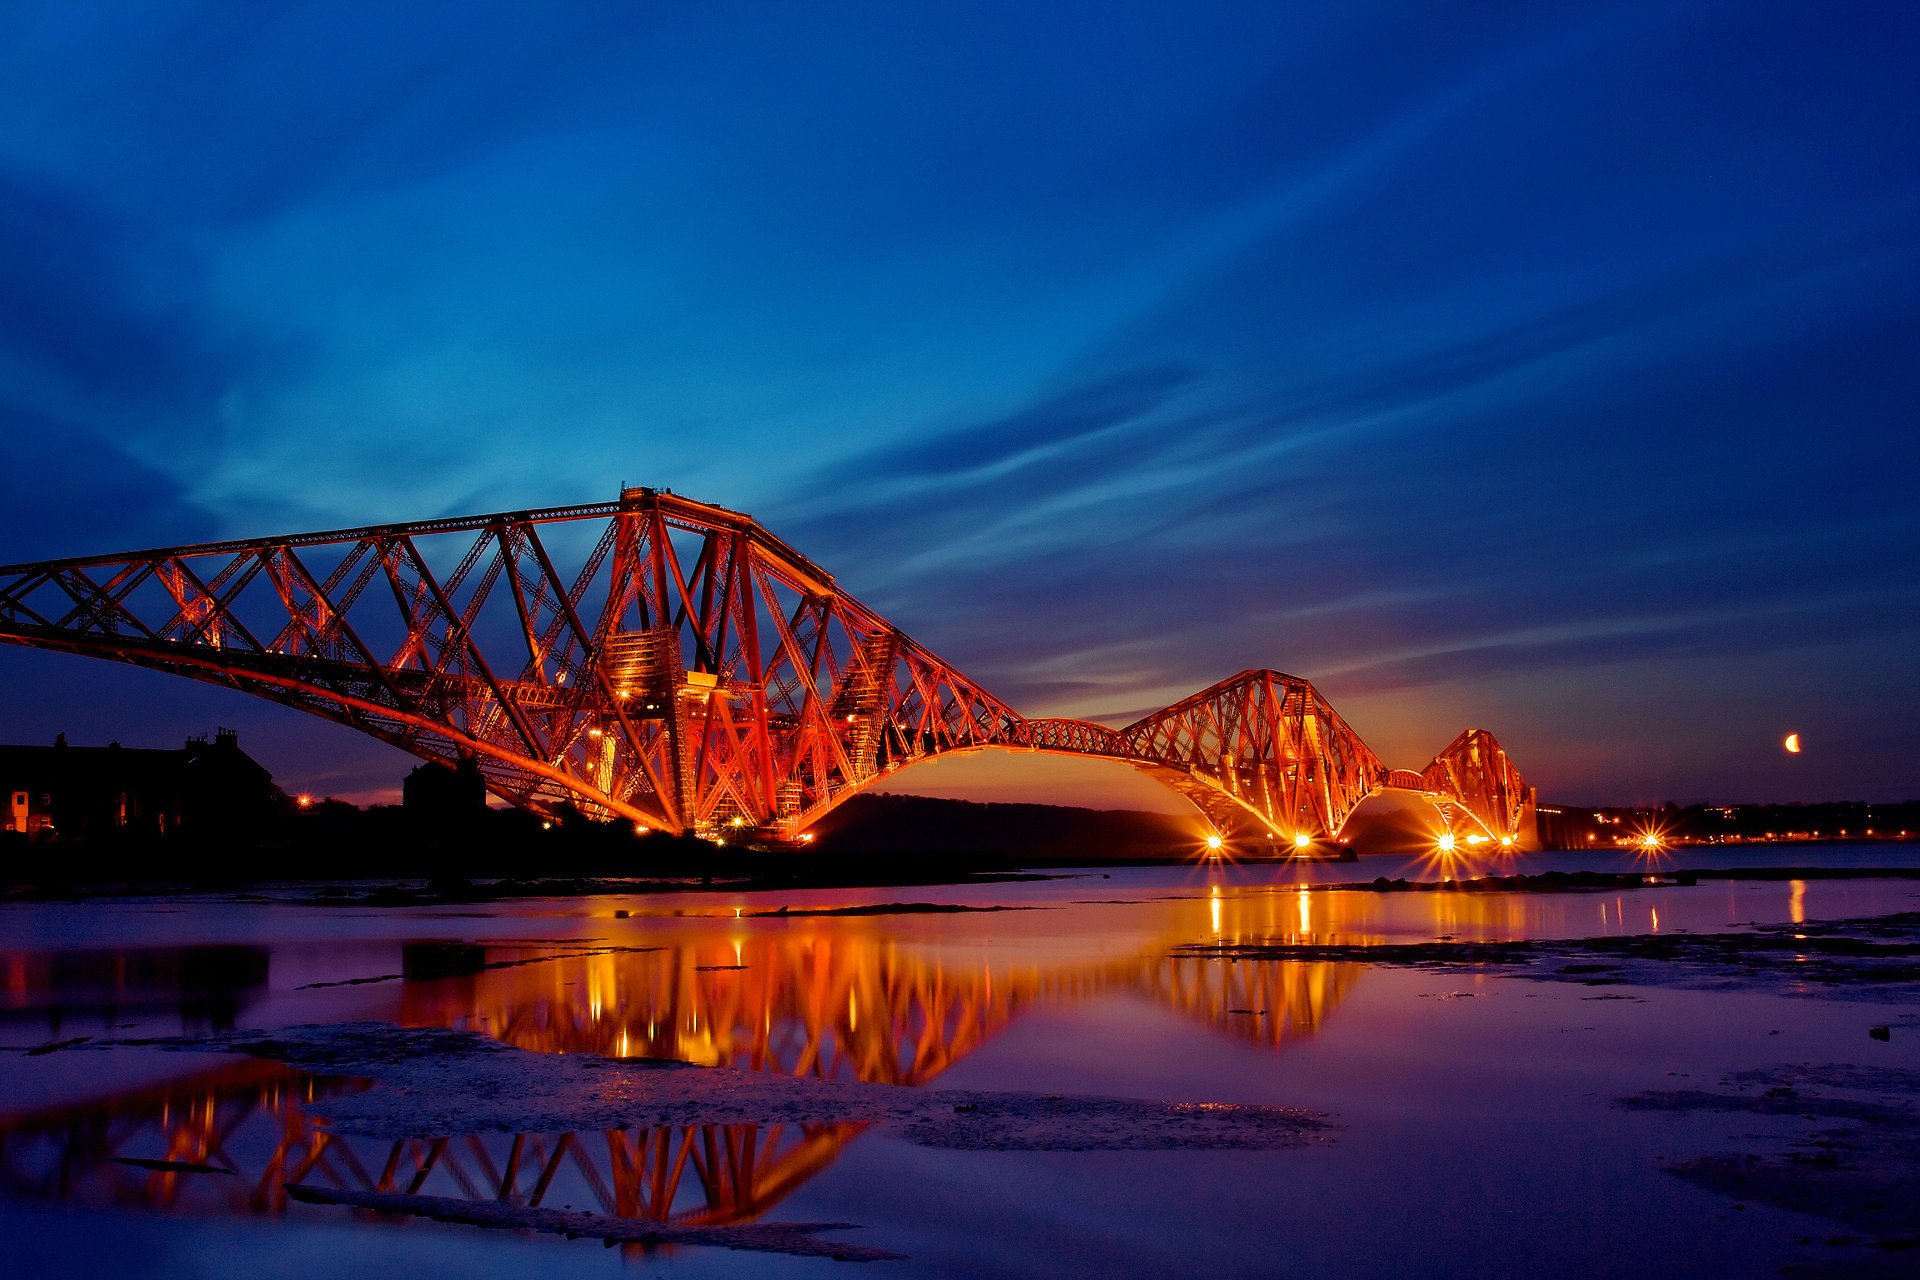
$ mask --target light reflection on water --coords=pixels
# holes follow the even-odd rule
[[[1214,1032],[1272,1048],[1318,1029],[1358,978],[1363,966],[1319,961],[1221,962],[1178,958],[1164,952],[1074,962],[996,961],[945,950],[904,947],[880,930],[823,929],[691,942],[658,952],[599,954],[484,972],[471,978],[405,984],[392,1016],[404,1025],[471,1029],[537,1052],[664,1058],[746,1070],[913,1086],[928,1084],[1027,1011],[1122,995],[1152,1001]]]
[[[1360,966],[1328,963],[1191,961],[1156,952],[1059,964],[1034,960],[985,961],[972,951],[906,946],[869,918],[742,933],[730,928],[654,950],[569,954],[518,946],[490,948],[486,959],[509,964],[464,976],[395,983],[380,1016],[411,1026],[470,1029],[535,1052],[666,1058],[751,1071],[910,1086],[929,1084],[1028,1010],[1120,995],[1148,999],[1210,1031],[1270,1050],[1316,1031],[1359,977]],[[256,1061],[79,1104],[40,1108],[0,1118],[0,1187],[7,1195],[190,1213],[287,1213],[286,1183],[309,1182],[345,1189],[507,1200],[529,1206],[573,1205],[623,1217],[705,1224],[751,1221],[826,1166],[865,1125],[733,1125],[546,1135],[488,1135],[385,1141],[335,1134],[306,1114],[301,1103],[354,1086]],[[168,1004],[163,988],[182,968],[177,959],[134,951],[91,956],[86,1000],[112,1010]],[[9,963],[16,1003],[29,985],[75,972],[70,965],[17,955]],[[230,1004],[257,986],[262,957],[227,947]],[[102,974],[129,975],[135,986],[103,993]],[[204,959],[194,970],[202,985],[220,985]],[[41,1015],[60,993],[43,989],[33,1002]]]
[[[1211,1037],[1259,1054],[1279,1054],[1332,1024],[1368,971],[1363,963],[1175,959],[1181,943],[1375,943],[1640,933],[1914,910],[1920,883],[1898,880],[1722,882],[1564,894],[1328,891],[1291,878],[1371,879],[1348,864],[1331,868],[1201,867],[1099,871],[1039,882],[954,887],[552,900],[491,904],[486,912],[360,911],[206,902],[116,908],[120,926],[175,945],[100,947],[85,906],[7,907],[0,937],[63,938],[96,946],[0,950],[0,1041],[16,1046],[83,1035],[149,1034],[362,1017],[479,1032],[534,1052],[668,1058],[753,1071],[919,1087],[931,1084],[1028,1015],[1144,1003],[1183,1022],[1198,1044]],[[69,1053],[0,1061],[0,1187],[11,1197],[206,1215],[298,1213],[335,1219],[346,1211],[288,1205],[287,1182],[583,1208],[629,1218],[718,1224],[756,1219],[836,1162],[864,1125],[736,1125],[383,1141],[335,1134],[306,1114],[303,1101],[352,1086],[253,1061],[116,1090],[102,1068],[114,1055]],[[397,972],[403,940],[471,938],[498,967],[455,977],[298,989]],[[830,917],[762,914],[897,900],[1029,908],[997,912]],[[58,1066],[72,1093],[56,1105],[19,1105],[11,1074]]]

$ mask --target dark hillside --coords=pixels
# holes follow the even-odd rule
[[[853,797],[813,827],[822,853],[852,855],[888,853],[996,854],[1015,862],[1186,858],[1199,853],[1204,834],[1200,818],[1141,811],[1094,810],[1052,805],[985,803],[904,795],[870,794]]]

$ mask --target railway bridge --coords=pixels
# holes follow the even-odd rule
[[[651,488],[628,488],[613,502],[210,543],[0,566],[0,642],[121,661],[240,690],[351,726],[427,760],[474,759],[494,794],[531,811],[579,810],[656,829],[793,847],[822,815],[879,780],[932,757],[987,750],[1045,752],[1123,762],[1179,791],[1223,837],[1313,843],[1336,839],[1361,803],[1386,790],[1425,796],[1454,828],[1512,846],[1529,842],[1536,796],[1491,733],[1469,728],[1418,771],[1387,767],[1307,680],[1268,669],[1246,670],[1124,727],[1024,716],[848,594],[828,572],[744,514]]]

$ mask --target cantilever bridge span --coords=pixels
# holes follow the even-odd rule
[[[1122,761],[1176,788],[1220,831],[1311,841],[1336,837],[1359,804],[1385,789],[1417,792],[1496,839],[1525,839],[1535,796],[1491,733],[1468,729],[1419,772],[1388,769],[1305,679],[1249,669],[1121,729],[1078,720],[1025,718],[846,593],[827,572],[741,513],[640,487],[611,502],[0,566],[0,642],[113,659],[241,690],[340,722],[429,760],[474,759],[492,792],[517,805],[548,813],[567,806],[660,829],[790,844],[841,801],[900,769],[937,756],[989,749],[1048,752]]]

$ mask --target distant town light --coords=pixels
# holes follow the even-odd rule
[[[314,802],[314,798],[311,794],[303,793],[296,797],[296,802],[297,806],[303,809],[310,808]]]

